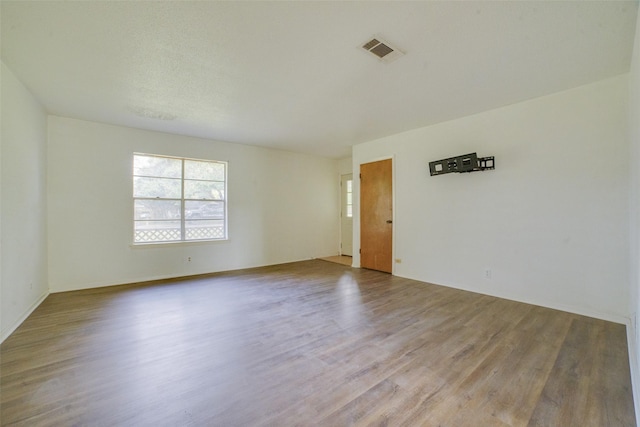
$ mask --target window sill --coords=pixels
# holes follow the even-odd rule
[[[136,249],[155,248],[166,247],[189,246],[197,246],[209,244],[216,244],[225,243],[229,241],[227,237],[226,239],[199,240],[189,241],[163,242],[156,242],[134,243],[130,243],[129,246]]]

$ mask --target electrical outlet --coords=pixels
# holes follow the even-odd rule
[[[187,257],[187,262],[191,262],[191,257],[189,257],[191,256]]]
[[[484,275],[485,279],[491,279],[492,277],[492,270],[488,268],[484,270]]]

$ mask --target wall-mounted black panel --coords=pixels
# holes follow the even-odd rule
[[[429,162],[430,174],[432,176],[456,172],[461,173],[495,169],[495,160],[493,156],[488,157],[478,158],[476,153],[472,153],[468,154],[435,161]]]

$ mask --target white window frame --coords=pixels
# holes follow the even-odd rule
[[[146,153],[134,152],[132,156],[132,180],[133,212],[132,231],[133,245],[137,246],[144,245],[158,245],[182,243],[201,242],[224,241],[228,240],[228,196],[227,192],[228,182],[228,162],[217,160],[189,158]],[[141,156],[179,160],[181,163],[181,178],[172,178],[180,181],[180,198],[140,197],[136,197],[135,192],[134,183],[136,177],[150,178],[161,178],[168,179],[168,177],[137,175],[135,173],[134,161],[135,156]],[[166,240],[136,240],[136,223],[145,221],[136,218],[136,200],[158,200],[175,201],[180,203],[180,239]],[[221,164],[224,165],[224,188],[223,192],[224,196],[222,199],[195,199],[185,198],[185,181],[191,181],[185,178],[185,161],[192,161]],[[193,201],[209,201],[222,202],[223,206],[223,222],[222,237],[208,238],[187,238],[186,216],[186,204]],[[221,182],[212,180],[197,180],[200,181]]]
[[[346,217],[351,218],[353,217],[353,179],[350,179],[346,181],[347,185],[346,194],[345,207],[346,205]],[[351,196],[351,203],[349,203],[349,196]]]

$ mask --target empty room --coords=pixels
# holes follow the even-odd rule
[[[1,70],[0,209],[0,426],[636,426],[638,417],[640,376],[640,24],[637,1],[0,1]]]

